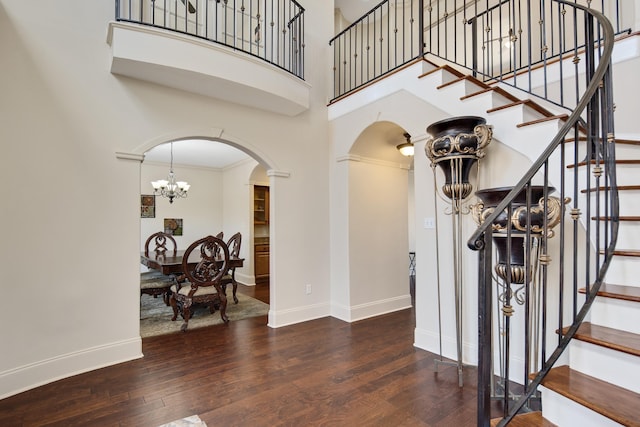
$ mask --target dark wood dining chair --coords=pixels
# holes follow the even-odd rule
[[[169,292],[170,288],[173,283],[173,277],[165,275],[156,270],[151,270],[140,274],[140,295],[146,294],[155,297],[162,295],[165,305],[169,306]],[[177,245],[175,239],[169,234],[162,232],[156,232],[147,238],[144,248],[145,256],[159,258],[163,257],[167,255],[176,256],[177,252]]]
[[[175,280],[175,284],[171,286],[170,304],[174,313],[172,321],[176,321],[179,312],[184,320],[181,330],[186,331],[192,313],[191,308],[194,304],[208,305],[211,314],[213,314],[219,304],[221,318],[226,324],[229,320],[226,314],[227,299],[221,287],[221,279],[227,273],[229,265],[229,249],[223,240],[213,236],[207,236],[192,243],[184,253],[182,265],[184,274]],[[199,260],[194,268],[189,268],[189,260],[194,252],[199,255]]]
[[[233,299],[235,304],[239,303],[238,302],[237,293],[237,289],[238,285],[235,278],[235,267],[233,267],[224,275],[221,281],[222,285],[222,289],[226,296],[226,288],[228,284],[233,284]],[[241,241],[242,240],[241,233],[237,232],[231,237],[227,243],[229,250],[231,258],[239,258],[240,253]]]

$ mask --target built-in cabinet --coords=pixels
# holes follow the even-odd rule
[[[253,247],[255,248],[254,254],[255,266],[254,266],[256,282],[261,282],[268,281],[269,277],[269,243],[265,244],[257,244]]]
[[[254,229],[254,271],[256,283],[268,281],[269,279],[269,188],[268,186],[254,185],[253,209]]]
[[[256,185],[254,188],[254,225],[268,225],[269,221],[269,186],[260,186]]]

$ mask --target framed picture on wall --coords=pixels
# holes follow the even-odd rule
[[[141,195],[141,218],[155,218],[155,195]]]
[[[171,235],[176,236],[183,236],[183,219],[173,218],[164,218],[164,232]]]

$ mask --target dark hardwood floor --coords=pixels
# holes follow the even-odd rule
[[[276,329],[266,327],[266,316],[181,333],[143,339],[144,358],[64,379],[0,401],[0,426],[156,426],[191,415],[198,415],[209,427],[222,426],[470,426],[476,425],[476,384],[475,369],[465,369],[465,387],[458,388],[456,367],[440,366],[440,372],[435,372],[434,359],[438,356],[413,347],[414,311],[406,310],[350,324],[333,318],[325,318]],[[241,286],[239,291],[268,302],[268,284],[253,288]]]

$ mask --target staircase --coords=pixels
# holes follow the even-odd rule
[[[640,426],[640,286],[640,282],[632,277],[640,272],[640,205],[636,201],[640,193],[640,186],[633,184],[640,175],[640,141],[628,140],[616,140],[616,154],[622,158],[615,160],[618,169],[620,200],[620,238],[618,246],[624,248],[615,250],[609,274],[614,282],[626,284],[603,284],[591,310],[591,320],[580,325],[569,350],[569,365],[554,367],[542,382],[542,411],[518,415],[508,424],[516,426],[607,426],[611,425]],[[475,114],[487,117],[488,123],[495,124],[494,138],[522,152],[522,146],[541,137],[540,130],[536,126],[552,124],[552,129],[567,119],[568,115],[553,113],[532,99],[521,99],[498,85],[490,86],[448,65],[438,66],[430,64],[433,68],[421,75],[419,79],[430,79],[429,85],[441,93],[437,100],[457,98],[461,103],[450,107],[452,114]],[[586,161],[565,166],[568,170],[586,167]],[[580,192],[594,198],[596,192],[594,188]],[[534,160],[537,152],[525,153]],[[429,90],[429,97],[436,96],[436,92]],[[507,120],[511,129],[504,129]],[[491,425],[497,425],[500,420],[494,420]],[[583,137],[578,143],[585,143]],[[583,287],[580,292],[587,293]]]
[[[488,84],[473,76],[467,64],[450,63],[439,51],[405,64],[387,73],[382,80],[361,84],[356,90],[332,100],[329,117],[338,116],[400,91],[407,91],[452,116],[481,115],[494,127],[494,138],[528,157],[534,165],[469,241],[470,247],[484,251],[485,263],[480,265],[479,330],[480,335],[478,425],[639,426],[640,420],[640,286],[640,206],[634,199],[640,191],[637,168],[640,163],[640,142],[633,139],[615,139],[611,117],[607,117],[610,77],[601,75],[593,81],[602,83],[592,98],[585,97],[568,108],[553,100],[544,100],[512,86],[518,76],[512,73]],[[555,342],[544,341],[541,345],[542,362],[520,379],[514,373],[506,372],[502,394],[491,395],[488,384],[494,380],[491,301],[493,275],[490,226],[501,211],[513,209],[509,203],[519,189],[527,189],[534,178],[572,198],[564,213],[572,218],[573,227],[560,225],[560,238],[569,247],[573,234],[573,247],[568,250],[562,243],[559,256],[550,250],[559,266],[557,276],[547,274],[553,269],[547,257],[547,238],[541,237],[544,290],[559,288],[557,313],[551,310],[548,317],[559,317],[558,327],[544,332],[543,336],[557,335]],[[597,74],[602,50],[584,54],[576,48],[572,57],[563,57],[555,70],[565,70],[566,62],[586,60],[585,68]],[[503,416],[489,422],[489,400],[500,397],[504,406]],[[528,82],[547,79],[547,61],[538,73],[529,68]],[[507,320],[511,315],[510,295],[501,308]],[[529,336],[531,326],[525,321],[524,336]],[[526,360],[519,371],[532,364]],[[580,119],[574,110],[585,111]],[[527,240],[534,234],[527,230]],[[564,288],[573,283],[565,294]],[[546,217],[548,207],[543,208]]]
[[[640,270],[640,204],[634,201],[640,193],[640,186],[636,185],[640,163],[640,141],[616,139],[616,163],[619,180],[620,206],[620,239],[610,269],[611,284],[605,283],[598,292],[588,320],[580,326],[569,349],[569,364],[553,368],[542,382],[542,412],[532,412],[516,416],[508,425],[575,426],[640,425],[640,290],[640,283],[633,278]],[[520,97],[521,93],[498,84],[488,85],[448,64],[439,65],[432,61],[418,60],[386,79],[385,84],[363,89],[336,102],[331,106],[334,115],[344,114],[366,100],[381,99],[397,91],[406,90],[452,115],[479,115],[487,118],[488,123],[494,125],[494,138],[534,160],[538,158],[545,147],[531,142],[551,140],[569,116],[550,105],[545,105],[543,101]],[[588,164],[582,162],[565,164],[565,170],[571,173],[577,168],[585,168]],[[584,197],[597,197],[596,188],[580,189]],[[559,174],[550,178],[552,184],[561,181]],[[578,144],[586,145],[585,138],[578,137]],[[566,144],[575,144],[575,140],[568,138]],[[583,295],[587,291],[583,287],[580,291]],[[491,425],[497,425],[499,420],[494,420]]]
[[[640,175],[640,141],[626,140],[616,140],[618,189],[620,200],[620,236],[605,282],[600,288],[590,313],[590,319],[579,327],[569,348],[570,365],[555,367],[542,382],[542,402],[544,416],[556,425],[605,426],[640,426],[640,300],[640,283],[637,278],[640,255],[640,206],[637,202],[640,186],[634,184]],[[586,167],[585,161],[566,168]],[[595,191],[583,190],[590,197],[595,197]],[[586,288],[580,288],[579,293],[586,294]]]

